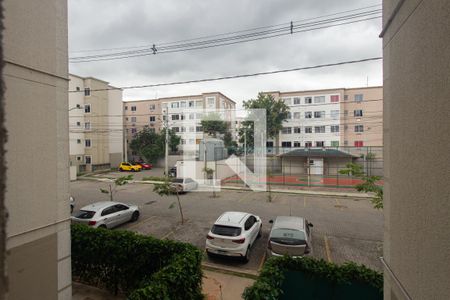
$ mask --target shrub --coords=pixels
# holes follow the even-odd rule
[[[342,265],[338,265],[321,260],[317,260],[309,257],[295,258],[284,256],[286,257],[273,257],[268,260],[261,272],[257,281],[250,287],[246,288],[243,295],[244,299],[250,300],[267,299],[280,299],[283,294],[283,284],[286,279],[286,274],[293,271],[303,273],[307,278],[315,280],[317,286],[322,286],[324,290],[330,288],[336,290],[340,287],[354,283],[359,283],[369,287],[373,295],[382,297],[383,283],[383,275],[362,265],[358,265],[354,263],[346,263]],[[336,291],[334,299],[340,299]],[[296,284],[301,285],[302,281],[297,281]],[[304,299],[310,299],[305,295]],[[342,296],[342,289],[339,291]],[[356,293],[361,292],[359,289]],[[308,287],[311,287],[310,282]],[[323,299],[319,297],[317,299]]]
[[[74,278],[88,284],[107,289],[116,294],[120,291],[133,300],[154,299],[202,299],[201,284],[202,274],[201,267],[202,251],[189,244],[166,240],[160,240],[126,231],[116,230],[96,229],[82,225],[72,225],[71,229],[72,235],[72,271]]]

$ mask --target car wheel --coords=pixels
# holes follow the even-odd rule
[[[140,214],[139,211],[134,211],[136,212],[133,212],[131,219],[132,222],[134,222],[138,220]]]
[[[119,171],[122,172],[124,171],[123,168],[119,168]]]
[[[245,263],[249,262],[250,258],[250,245],[247,249],[245,256],[244,255],[243,260]]]
[[[262,226],[261,226],[258,233],[257,238],[260,238],[262,235]]]
[[[74,208],[71,204],[70,208],[70,212],[72,215]]]
[[[101,224],[103,225],[98,226],[98,228],[107,229],[107,226],[105,224]]]

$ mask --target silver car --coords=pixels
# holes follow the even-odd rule
[[[268,257],[273,256],[280,256],[284,255],[295,256],[301,256],[308,254],[312,251],[311,227],[314,226],[305,219],[300,217],[290,216],[278,216],[275,221],[271,220],[269,222],[273,224],[270,232],[268,244],[267,255]]]
[[[72,223],[82,223],[97,228],[97,227],[106,228],[112,228],[124,223],[131,221],[136,221],[139,217],[140,214],[138,206],[109,201],[104,201],[102,202],[97,202],[83,207],[71,217]]]

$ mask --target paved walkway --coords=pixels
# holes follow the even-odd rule
[[[207,300],[233,300],[242,299],[242,294],[247,286],[251,286],[255,280],[230,274],[226,274],[219,272],[207,270],[204,270],[203,288],[203,292],[205,295]]]

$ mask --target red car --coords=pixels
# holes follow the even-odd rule
[[[138,164],[143,167],[141,168],[144,170],[151,170],[153,166],[152,165],[152,164],[144,162],[135,162]]]

